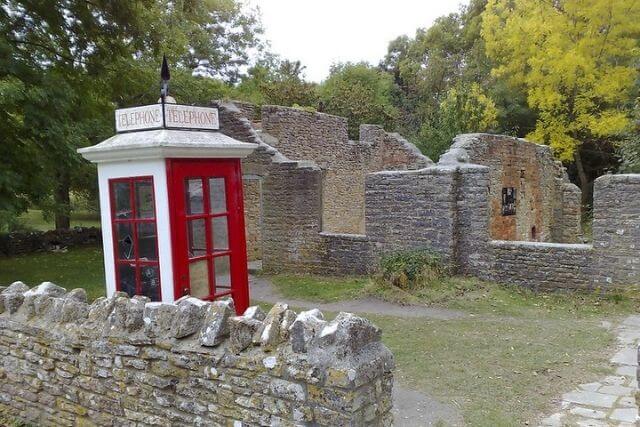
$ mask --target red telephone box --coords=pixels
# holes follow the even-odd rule
[[[190,295],[206,300],[210,300],[231,294],[237,307],[246,308],[249,304],[247,291],[248,285],[246,249],[240,159],[167,159],[167,176],[170,198],[169,202],[173,245],[173,257],[174,291],[175,295]]]
[[[242,191],[241,160],[253,151],[257,145],[236,140],[218,131],[218,109],[164,103],[116,110],[116,135],[97,145],[78,150],[87,159],[98,164],[101,212],[107,295],[117,290],[133,295],[146,295],[154,301],[172,302],[186,294],[208,300],[231,295],[240,314],[249,305],[247,264]]]

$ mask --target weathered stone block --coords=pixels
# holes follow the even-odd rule
[[[215,346],[221,343],[225,337],[229,335],[229,318],[233,316],[235,311],[233,300],[229,299],[230,300],[219,301],[215,301],[208,307],[203,326],[200,333],[200,343],[204,346]]]
[[[258,329],[262,326],[262,322],[252,318],[241,316],[234,316],[229,319],[230,335],[230,349],[237,354],[252,344],[253,337]]]
[[[317,309],[301,312],[296,318],[290,328],[290,339],[292,346],[294,352],[301,353],[305,353],[307,350],[309,345],[316,335],[326,324],[323,314]]]

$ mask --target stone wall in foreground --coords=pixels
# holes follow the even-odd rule
[[[193,298],[185,298],[173,304],[151,303],[144,297],[129,298],[119,292],[110,298],[101,298],[89,305],[82,289],[69,292],[51,283],[44,283],[32,289],[17,281],[0,293],[0,412],[28,423],[47,426],[102,425],[172,425],[387,426],[392,424],[391,405],[393,356],[380,341],[381,331],[366,320],[344,312],[328,322],[318,310],[295,313],[282,303],[276,304],[267,314],[257,307],[251,307],[241,316],[236,316],[231,301],[204,302]]]

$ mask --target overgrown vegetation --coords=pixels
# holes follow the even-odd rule
[[[415,290],[424,286],[432,281],[440,279],[448,274],[448,268],[443,264],[440,256],[436,252],[427,249],[419,250],[401,251],[388,254],[382,257],[377,274],[374,280],[379,283],[396,287],[403,290]]]

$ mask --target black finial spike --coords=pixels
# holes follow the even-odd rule
[[[170,79],[170,74],[167,60],[165,55],[163,53],[163,59],[161,69],[161,99],[164,104],[165,99],[168,95],[169,87],[168,83]]]
[[[161,69],[161,79],[164,80],[170,80],[170,73],[168,63],[166,57],[163,53],[163,57]]]

